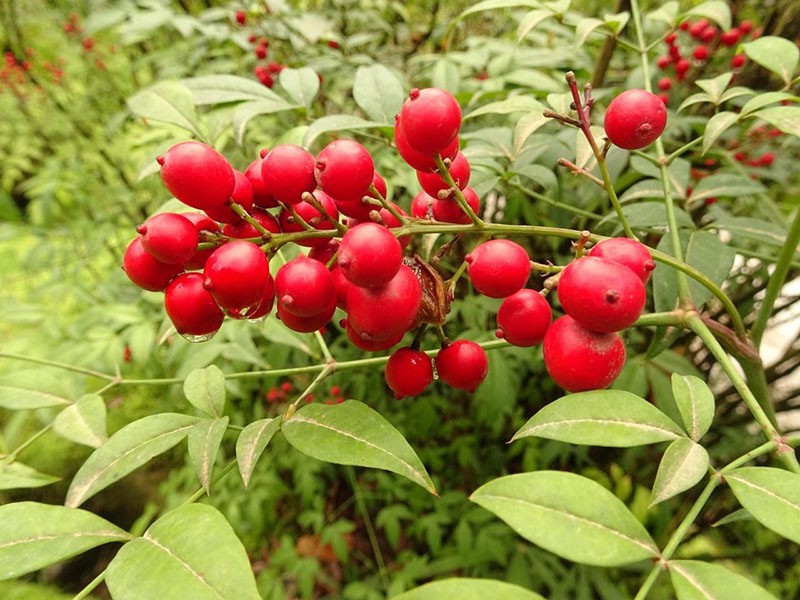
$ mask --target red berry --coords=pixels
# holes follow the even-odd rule
[[[265,59],[268,53],[267,47],[260,45],[254,49],[255,56],[260,60],[261,60]]]
[[[668,51],[672,61],[678,60],[680,57],[680,49],[678,46],[674,45],[673,46],[669,46]]]
[[[142,236],[142,245],[148,253],[159,261],[170,264],[185,265],[196,252],[198,244],[198,234],[192,222],[180,214],[172,213],[159,213],[149,218],[136,229]]]
[[[438,88],[425,88],[420,90],[415,88],[411,90],[409,97],[402,106],[399,117],[399,123],[409,145],[415,150],[422,153],[432,155],[443,152],[457,136],[461,125],[461,109],[455,97],[448,91]]]
[[[311,154],[299,146],[288,144],[284,144],[274,147],[262,160],[262,180],[275,199],[286,204],[296,204],[302,201],[302,194],[306,192],[313,192],[317,185],[314,173],[315,160]]]
[[[301,317],[310,317],[323,312],[336,300],[336,290],[331,273],[322,263],[301,255],[288,262],[279,269],[275,277],[275,287],[278,301],[286,311]]]
[[[411,213],[411,216],[421,219],[428,219],[432,218],[432,206],[436,199],[432,197],[423,190],[416,195],[412,201],[410,209]]]
[[[341,269],[336,266],[331,271],[332,276],[336,290],[337,299],[336,300],[336,306],[347,312],[347,299],[349,291],[353,284],[348,281]]]
[[[680,81],[682,78],[689,69],[691,65],[687,59],[681,59],[676,62],[675,70],[676,68],[676,76]]]
[[[333,230],[335,227],[332,221],[324,217],[316,207],[305,201],[291,206],[296,215],[317,231]],[[284,207],[279,214],[279,221],[281,229],[284,233],[297,233],[307,230],[303,226],[288,209]],[[338,221],[339,215],[337,207],[333,199],[322,191],[318,190],[313,194],[324,210],[325,214],[329,215],[334,221]],[[297,244],[307,247],[325,247],[329,242],[329,238],[323,237],[309,237],[295,240]]]
[[[166,312],[178,332],[185,336],[195,336],[207,338],[219,329],[224,319],[224,315],[211,295],[204,287],[204,276],[200,273],[185,273],[174,279],[166,289],[164,301]]]
[[[665,56],[660,56],[657,60],[657,64],[658,68],[663,69],[664,69],[670,65],[673,61],[671,56],[663,55]]]
[[[658,93],[658,98],[662,101],[665,106],[668,106],[669,102],[669,95],[666,93],[660,93],[659,95]]]
[[[247,16],[245,12],[241,10],[240,10],[235,13],[235,18],[236,22],[240,25],[245,25],[245,24],[247,20]]]
[[[746,20],[741,22],[739,26],[739,30],[742,34],[746,35],[750,33],[753,29],[753,24],[750,20]]]
[[[677,35],[676,32],[673,31],[665,37],[664,41],[666,44],[671,46],[675,43]]]
[[[645,283],[649,280],[653,270],[656,266],[646,246],[637,240],[621,237],[602,240],[590,250],[589,256],[600,258],[621,264],[629,268]]]
[[[224,310],[244,314],[260,302],[264,288],[270,275],[268,259],[258,245],[244,240],[234,240],[216,249],[206,262],[204,269],[204,286]]]
[[[552,323],[544,337],[543,346],[543,357],[547,371],[556,384],[570,392],[577,392],[604,388],[610,385],[622,370],[625,362],[625,347],[618,333],[601,333],[589,330],[582,326],[569,315],[565,315]]]
[[[488,373],[488,360],[484,349],[476,343],[470,340],[458,340],[442,348],[435,357],[435,363],[439,379],[452,387],[470,392],[474,392],[483,381]]]
[[[425,352],[408,347],[404,347],[395,351],[390,357],[385,367],[385,381],[398,399],[409,396],[413,397],[423,393],[433,380],[433,369],[431,359]]]
[[[363,351],[372,352],[384,351],[396,345],[402,340],[404,332],[400,332],[385,339],[372,340],[367,334],[361,334],[353,328],[349,320],[346,323],[345,330],[347,337],[354,346]]]
[[[330,143],[317,155],[315,166],[315,174],[317,182],[324,192],[336,199],[347,201],[359,200],[368,193],[375,174],[373,160],[369,152],[363,145],[356,141],[347,139],[342,139]]]
[[[87,37],[82,40],[82,45],[84,49],[88,51],[92,49],[94,45],[94,41],[91,37]]]
[[[770,152],[766,152],[757,160],[761,166],[768,166],[772,165],[775,159],[774,153]]]
[[[240,205],[245,211],[250,212],[254,204],[254,196],[252,182],[241,172],[234,168],[235,186],[231,196],[231,201]],[[227,204],[216,207],[204,209],[205,211],[213,220],[225,223],[237,223],[243,219]]]
[[[721,34],[720,41],[724,46],[730,47],[735,46],[739,41],[741,37],[741,33],[739,29],[733,28]]]
[[[311,333],[319,330],[329,322],[335,312],[336,304],[332,302],[323,312],[307,317],[299,317],[289,312],[278,302],[276,311],[277,316],[286,327],[294,331],[301,333]]]
[[[157,159],[161,167],[161,176],[165,185],[172,195],[189,206],[203,210],[224,205],[229,200],[235,185],[234,170],[224,157],[208,145],[193,140],[174,145],[162,156]]]
[[[432,215],[435,220],[446,223],[461,224],[467,224],[471,223],[471,219],[455,198],[449,198],[441,199],[435,198],[432,204]],[[464,197],[471,208],[477,214],[480,209],[480,199],[471,187],[466,187],[462,191]]]
[[[646,299],[644,284],[634,271],[618,263],[592,256],[585,256],[570,263],[561,274],[558,283],[558,297],[564,311],[585,327],[594,331],[609,332],[619,331],[633,324],[642,313]]]
[[[321,263],[327,267],[333,257],[337,254],[339,246],[339,239],[327,239],[326,244],[312,247],[307,256]],[[335,263],[330,266],[331,270],[336,267]]]
[[[709,24],[709,22],[705,19],[700,19],[690,26],[688,30],[693,39],[699,39],[702,33]]]
[[[146,252],[142,244],[142,237],[138,236],[127,247],[123,257],[122,268],[130,280],[140,288],[150,291],[161,291],[165,289],[171,280],[183,271],[183,265],[163,263]]]
[[[264,208],[272,208],[278,206],[269,189],[264,182],[262,176],[262,158],[259,157],[248,166],[244,173],[253,186],[253,199],[254,205]]]
[[[667,114],[664,104],[656,95],[641,89],[631,89],[623,92],[614,98],[609,104],[604,117],[604,130],[610,141],[619,147],[629,150],[643,148],[655,141],[661,134],[666,126]]]
[[[222,231],[224,235],[238,239],[257,238],[262,237],[261,232],[256,229],[252,224],[241,219],[239,222],[225,225]],[[265,229],[270,232],[276,234],[281,233],[281,228],[274,216],[265,210],[254,206],[250,211],[250,216]]]
[[[253,321],[267,316],[271,311],[274,304],[275,296],[275,284],[273,278],[270,276],[267,281],[262,292],[261,300],[250,310],[243,317]]]
[[[540,293],[530,289],[521,289],[504,300],[498,309],[497,318],[498,329],[497,335],[516,347],[531,347],[541,343],[552,319],[552,313],[549,303]]]
[[[710,25],[703,29],[700,35],[700,39],[705,42],[711,42],[716,36],[719,30],[715,26]]]
[[[451,197],[453,193],[450,185],[440,176],[438,172],[416,171],[417,178],[420,185],[426,193],[435,198],[441,197],[440,192],[448,192],[442,197]],[[448,169],[452,177],[459,189],[463,190],[467,185],[469,181],[471,172],[468,159],[460,151],[452,161]]]
[[[400,125],[400,119],[397,119],[394,127],[395,142],[398,152],[406,163],[418,171],[433,171],[437,169],[437,165],[433,154],[421,152],[411,147],[404,131]],[[459,139],[457,135],[448,146],[439,153],[443,159],[445,158],[454,159],[459,150]]]
[[[705,61],[709,55],[709,51],[707,46],[701,45],[695,48],[693,52],[693,56],[696,60],[701,61]]]
[[[658,80],[658,88],[663,91],[667,91],[671,89],[672,85],[672,80],[668,77],[664,77]]]
[[[468,265],[467,270],[473,285],[479,293],[492,298],[504,298],[513,294],[523,288],[527,282],[530,274],[530,260],[526,250],[520,245],[512,241],[504,239],[494,239],[483,243],[474,248],[465,258]]]
[[[388,283],[397,274],[402,262],[402,250],[400,242],[388,229],[375,223],[360,223],[346,232],[341,241],[337,263],[345,277],[356,286],[376,288]]]
[[[185,218],[192,222],[199,236],[203,232],[215,233],[220,231],[220,226],[204,213],[194,212],[180,213]],[[186,270],[198,269],[202,269],[207,259],[213,252],[217,248],[209,248],[196,251],[195,253],[185,266]]]
[[[731,60],[731,67],[735,69],[739,69],[739,68],[743,67],[747,60],[746,55],[742,54],[738,54],[733,56]]]
[[[380,197],[387,199],[387,186],[385,181],[383,177],[375,170],[373,177],[372,185],[377,191]],[[368,195],[377,199],[379,197],[371,192]]]

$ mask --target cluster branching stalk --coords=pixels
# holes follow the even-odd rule
[[[439,175],[453,190],[455,197],[461,208],[470,218],[475,228],[480,230],[486,228],[486,223],[481,219],[477,215],[467,201],[462,192],[450,173],[441,156],[437,155],[435,159]]]
[[[266,229],[263,225],[250,215],[246,209],[238,203],[231,201],[230,206],[231,209],[246,222],[255,228],[262,236],[262,241],[268,241],[272,238],[273,233]]]

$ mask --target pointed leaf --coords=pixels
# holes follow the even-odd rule
[[[545,600],[542,596],[519,586],[496,580],[459,577],[432,582],[393,597],[393,600],[438,600],[447,599],[470,600],[484,600],[490,598],[506,600]]]
[[[0,579],[15,578],[72,557],[92,548],[111,542],[124,542],[131,538],[129,534],[101,517],[84,510],[30,502],[18,502],[0,506]]]
[[[384,66],[378,64],[367,66],[360,66],[355,73],[353,88],[353,98],[370,120],[393,126],[395,116],[399,111],[406,97],[405,85],[396,74]]]
[[[181,79],[180,83],[190,90],[194,104],[199,105],[205,105],[257,100],[264,100],[277,105],[282,104],[287,108],[291,107],[286,101],[273,91],[252,79],[233,75],[220,74]]]
[[[791,81],[800,60],[800,51],[793,41],[777,36],[764,36],[752,41],[742,44],[745,54],[752,60],[777,75],[788,85]]]
[[[251,120],[257,116],[289,110],[297,108],[296,106],[288,104],[282,98],[279,102],[263,99],[243,103],[237,107],[231,118],[231,123],[236,139],[239,144],[243,142],[248,125]]]
[[[646,400],[623,390],[598,390],[567,395],[543,407],[515,434],[512,440],[534,436],[577,444],[616,447],[629,447],[677,439],[684,434],[674,422]]]
[[[730,570],[720,565],[690,560],[674,560],[669,562],[669,569],[671,580],[677,594],[678,600],[729,600],[735,598],[740,598],[750,600],[778,600],[772,594],[746,577]]]
[[[207,419],[197,422],[190,430],[188,436],[188,448],[189,456],[204,490],[209,495],[215,460],[230,418],[226,416],[218,419]]]
[[[189,373],[185,379],[183,389],[187,400],[195,407],[207,414],[216,417],[221,417],[224,412],[226,392],[224,375],[220,369],[214,365],[201,369],[197,369]]]
[[[650,506],[660,503],[689,489],[701,481],[708,471],[709,463],[709,458],[705,449],[697,443],[685,438],[675,440],[669,445],[662,458],[654,482]]]
[[[143,90],[128,99],[127,103],[130,110],[136,115],[145,119],[172,124],[187,130],[201,137],[191,91],[185,86],[177,82],[163,81]]]
[[[319,77],[315,71],[309,67],[304,67],[297,69],[287,67],[282,70],[279,76],[279,82],[294,103],[310,108],[319,90],[320,84]]]
[[[720,99],[722,94],[730,82],[734,74],[726,72],[714,78],[696,81],[696,85],[709,95],[712,102],[716,105],[720,104]]]
[[[0,462],[0,490],[31,488],[46,486],[60,479],[60,478],[43,473],[25,464],[18,462],[14,462],[8,463]]]
[[[700,103],[712,102],[711,98],[708,94],[703,92],[704,93],[697,93],[690,96],[685,99],[678,108],[678,112],[680,112],[692,105]]]
[[[461,13],[456,19],[459,20],[476,13],[489,10],[495,10],[505,8],[516,8],[520,7],[537,8],[541,8],[541,3],[536,0],[484,0],[475,4]]]
[[[575,32],[575,42],[576,46],[582,45],[593,31],[599,27],[603,26],[605,24],[602,20],[595,18],[584,18],[577,24]]]
[[[253,422],[246,426],[240,433],[236,443],[236,454],[239,471],[245,486],[247,488],[253,471],[261,455],[281,425],[281,420],[277,418],[270,418]]]
[[[711,148],[720,136],[732,125],[736,122],[739,117],[737,113],[727,111],[723,111],[712,116],[708,121],[703,135],[702,152],[704,154]]]
[[[108,566],[106,582],[114,600],[139,600],[143,599],[178,600],[260,600],[247,552],[229,524],[218,510],[208,505],[194,503],[182,506],[169,512],[155,522],[142,536],[126,544],[117,554]]]
[[[761,524],[788,539],[800,544],[800,475],[781,469],[766,467],[743,467],[726,474],[725,478],[739,502]]]
[[[797,97],[785,92],[776,91],[778,92],[765,92],[757,94],[745,103],[741,108],[741,115],[744,117],[755,111],[770,105],[771,104],[776,104],[784,100],[797,99]]]
[[[510,114],[518,112],[544,112],[544,106],[534,98],[526,95],[517,95],[504,100],[489,103],[471,111],[463,117],[464,120],[473,118],[487,114]]]
[[[162,413],[142,418],[127,425],[115,433],[99,448],[92,453],[76,474],[68,490],[65,505],[72,507],[78,506],[95,494],[147,462],[152,458],[174,447],[188,435],[190,429],[199,419],[178,413]]]
[[[0,385],[0,407],[12,410],[29,410],[59,406],[66,406],[73,403],[69,400],[49,393],[11,386]]]
[[[762,193],[765,192],[764,186],[758,182],[753,180],[748,177],[723,173],[719,173],[703,178],[695,187],[691,195],[691,202],[697,202],[712,197],[738,197]]]
[[[703,3],[689,10],[686,14],[687,16],[704,17],[717,23],[723,31],[731,28],[731,12],[728,3],[722,0],[712,0]]]
[[[303,140],[303,146],[308,149],[314,141],[323,133],[334,132],[382,127],[388,127],[385,123],[370,121],[351,115],[328,115],[316,120],[308,127]]]
[[[760,110],[750,115],[762,119],[785,133],[800,137],[800,107],[794,106],[779,106],[775,107],[771,107]]]
[[[525,539],[568,560],[596,566],[619,566],[658,556],[658,549],[643,526],[620,500],[604,487],[589,479],[573,473],[550,471],[539,471],[500,477],[482,486],[471,495],[470,499],[493,513],[504,521]]]
[[[515,126],[513,142],[513,157],[517,157],[520,153],[525,143],[530,137],[534,133],[541,127],[549,122],[549,118],[544,116],[543,112],[532,112],[521,117]]]
[[[282,424],[281,429],[288,442],[302,452],[314,458],[334,463],[378,468],[388,470],[408,478],[432,493],[436,493],[434,485],[419,458],[403,436],[381,415],[363,403],[353,400],[349,400],[337,405],[310,404],[302,408]]]
[[[525,38],[529,32],[535,28],[540,23],[547,18],[554,15],[551,11],[540,9],[529,11],[521,20],[517,29],[517,40],[518,42]]]
[[[697,441],[704,436],[712,424],[715,408],[714,395],[702,379],[694,376],[684,376],[677,373],[672,373],[672,391],[682,419],[685,429],[692,440]]]
[[[106,407],[102,397],[96,394],[89,394],[81,398],[74,404],[61,411],[53,421],[54,432],[66,439],[96,448],[107,440],[106,419]]]

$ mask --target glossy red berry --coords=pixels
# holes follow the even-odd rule
[[[395,335],[382,339],[374,340],[367,334],[362,334],[353,328],[349,320],[345,322],[345,332],[350,342],[358,349],[368,352],[375,352],[384,351],[389,349],[396,345],[402,340],[404,332],[400,332]]]
[[[377,288],[386,284],[395,276],[402,263],[402,248],[400,243],[394,235],[386,228],[376,223],[360,223],[347,231],[341,241],[337,263],[345,277],[356,286]]]
[[[178,332],[185,336],[207,339],[219,329],[224,319],[224,315],[212,296],[204,287],[203,274],[194,272],[182,274],[173,280],[165,290],[164,306],[167,314]]]
[[[259,157],[248,166],[244,173],[253,186],[253,201],[254,205],[264,208],[272,208],[278,206],[278,204],[273,197],[271,191],[264,182],[262,174],[262,163],[263,159]]]
[[[705,61],[709,56],[709,51],[707,46],[701,45],[695,48],[692,55],[696,60],[701,61]]]
[[[267,281],[262,292],[261,300],[253,308],[242,315],[231,315],[237,318],[246,318],[250,320],[255,320],[264,318],[270,313],[274,304],[275,296],[275,286],[274,279],[270,276]]]
[[[705,42],[711,42],[716,37],[718,33],[718,29],[712,25],[710,25],[703,29],[700,35],[700,39]]]
[[[605,388],[615,380],[624,366],[626,353],[621,337],[616,333],[602,333],[588,330],[567,314],[552,323],[546,332],[543,343],[543,357],[547,371],[556,384],[570,392],[578,392]]]
[[[336,305],[334,301],[320,313],[307,317],[301,317],[294,315],[285,309],[282,304],[278,303],[276,309],[277,316],[286,327],[296,332],[303,333],[311,333],[322,329],[331,319],[336,309]]]
[[[316,181],[325,193],[336,199],[345,200],[360,200],[363,196],[368,194],[375,174],[373,160],[368,150],[357,141],[348,139],[341,139],[330,143],[317,155],[315,166]]]
[[[665,55],[661,55],[657,60],[657,64],[658,68],[663,69],[667,68],[673,61],[671,56]]]
[[[697,39],[701,37],[702,33],[709,24],[709,22],[705,19],[701,19],[690,25],[688,31],[692,38]]]
[[[296,233],[307,231],[296,216],[316,230],[325,231],[335,229],[334,222],[338,222],[339,214],[336,204],[332,198],[324,192],[318,190],[313,193],[316,199],[330,218],[326,218],[315,206],[305,201],[292,205],[295,215],[284,207],[279,214],[279,221],[281,229],[284,233]],[[295,240],[297,244],[307,247],[325,247],[329,242],[330,238],[322,237],[308,237]]]
[[[413,217],[421,219],[430,219],[433,217],[432,208],[433,204],[436,199],[425,192],[421,191],[413,198],[410,209]]]
[[[667,113],[663,102],[653,93],[640,89],[631,89],[623,92],[614,98],[609,104],[604,117],[604,126],[605,132],[610,141],[618,147],[630,150],[646,147],[657,139],[665,129],[667,118]]]
[[[446,223],[461,224],[468,224],[472,222],[469,215],[463,210],[461,206],[455,198],[451,198],[439,199],[437,198],[433,200],[431,212],[435,220]],[[467,187],[461,192],[472,210],[477,214],[480,209],[480,199],[471,187]]]
[[[527,282],[530,274],[530,260],[526,250],[520,245],[512,241],[504,239],[494,239],[483,243],[475,247],[466,257],[468,274],[476,290],[483,295],[493,298],[504,298],[513,294],[523,288]]]
[[[664,77],[658,80],[658,88],[663,91],[667,91],[671,89],[672,85],[672,80],[668,77]]]
[[[739,26],[739,30],[742,34],[747,35],[753,31],[753,24],[750,20],[746,20],[741,22]]]
[[[675,68],[676,72],[676,78],[680,81],[689,69],[691,65],[687,59],[681,59],[676,62]]]
[[[434,154],[424,153],[412,148],[408,141],[405,133],[400,125],[400,120],[396,119],[394,130],[395,142],[398,152],[405,162],[418,171],[435,171],[437,167]],[[445,158],[454,159],[458,152],[460,145],[458,136],[443,150],[439,153],[443,159]]]
[[[285,310],[297,316],[308,317],[324,312],[336,298],[336,291],[331,272],[321,263],[305,256],[301,255],[288,262],[279,269],[275,277],[275,287],[278,300]]]
[[[435,364],[439,379],[452,387],[470,392],[474,392],[487,376],[488,372],[488,359],[484,349],[476,343],[470,340],[457,340],[442,348],[435,357]]]
[[[736,45],[739,41],[741,37],[741,33],[739,29],[733,28],[721,34],[720,38],[720,42],[727,47],[731,47]]]
[[[241,172],[234,169],[235,183],[234,189],[231,195],[231,201],[241,206],[245,211],[250,212],[254,205],[254,192],[252,182]],[[227,203],[218,207],[208,208],[204,210],[213,220],[225,223],[237,223],[243,219]]]
[[[541,343],[552,319],[552,312],[549,304],[542,294],[530,289],[522,289],[504,299],[498,310],[497,317],[497,336],[518,347],[531,347]]]
[[[453,193],[451,187],[442,177],[438,172],[417,171],[417,179],[424,191],[435,198],[444,197],[450,197]],[[469,161],[460,151],[452,161],[448,170],[459,189],[463,190],[467,186],[471,174]]]
[[[185,265],[196,252],[198,244],[198,234],[192,222],[180,214],[174,213],[159,213],[149,218],[136,229],[142,236],[142,244],[146,252],[163,263]]]
[[[433,380],[433,368],[431,359],[425,352],[409,347],[403,347],[395,351],[390,357],[386,364],[384,373],[386,382],[397,398],[410,397],[416,396],[424,392]]]
[[[141,235],[130,242],[123,256],[122,267],[129,279],[140,288],[150,291],[163,291],[172,279],[182,272],[184,267],[179,264],[168,264],[157,260],[143,248]]]
[[[205,232],[210,233],[216,233],[220,231],[220,225],[204,213],[194,212],[179,213],[191,222],[197,232],[198,236]],[[213,252],[217,248],[208,248],[201,250],[197,250],[185,266],[186,270],[198,269],[202,269],[207,259]]]
[[[644,284],[634,271],[621,264],[593,256],[585,256],[572,262],[562,271],[558,283],[558,297],[564,311],[585,327],[594,331],[611,332],[622,330],[633,324],[642,313],[646,299]]]
[[[377,199],[379,196],[387,200],[387,185],[383,177],[375,170],[373,177],[372,185],[377,191],[379,195],[376,195],[370,191],[368,195]]]
[[[240,10],[235,13],[235,19],[238,25],[245,25],[247,20],[247,16],[245,12],[241,10]]]
[[[268,259],[258,245],[244,240],[234,240],[216,249],[206,262],[204,269],[204,286],[224,310],[245,314],[261,301],[263,290],[270,276]]]
[[[455,97],[448,91],[438,88],[430,88],[418,89],[411,89],[408,99],[404,102],[399,115],[400,125],[410,146],[417,151],[431,155],[440,153],[446,149],[457,136],[461,125],[461,109]]]
[[[331,269],[336,267],[335,260],[331,265],[331,261],[337,253],[339,246],[339,240],[334,238],[332,239],[327,239],[325,245],[321,245],[311,248],[307,256],[312,259],[316,260],[324,265],[329,266]]]
[[[262,237],[262,233],[252,224],[247,221],[241,220],[238,222],[225,225],[222,231],[224,235],[239,239]],[[273,234],[281,233],[281,228],[277,220],[272,214],[265,210],[254,206],[250,211],[250,216],[266,230]]]
[[[187,141],[172,146],[163,156],[159,156],[157,160],[161,166],[161,176],[165,185],[173,196],[189,206],[203,210],[224,205],[229,200],[235,185],[235,178],[233,168],[223,156],[208,145],[195,141]]]
[[[737,54],[732,57],[731,62],[731,67],[735,69],[739,69],[739,68],[743,67],[747,60],[746,55],[742,54]]]
[[[281,144],[272,149],[262,160],[262,178],[264,185],[268,188],[275,199],[285,204],[296,204],[302,201],[302,194],[306,192],[313,192],[317,185],[314,173],[315,159],[309,152],[299,146],[288,144]]]
[[[600,258],[622,264],[630,269],[646,284],[656,266],[646,246],[637,240],[621,237],[604,240],[595,245],[589,252],[589,256]]]

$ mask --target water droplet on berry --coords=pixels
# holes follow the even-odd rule
[[[216,335],[216,331],[206,334],[201,335],[181,334],[183,338],[192,343],[200,343],[208,341]]]

